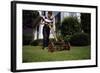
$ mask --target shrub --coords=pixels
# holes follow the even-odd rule
[[[38,40],[34,40],[31,44],[33,46],[38,46],[39,45],[39,41]]]
[[[67,35],[63,37],[65,42],[66,42],[70,41],[71,35]]]
[[[88,34],[84,33],[77,33],[73,35],[72,36],[70,39],[70,44],[76,46],[85,46],[90,44],[90,38]]]
[[[32,39],[32,36],[28,35],[23,35],[23,45],[29,45]]]

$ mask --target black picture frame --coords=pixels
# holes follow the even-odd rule
[[[98,7],[97,6],[83,5],[79,5],[69,4],[65,4],[51,3],[36,2],[19,1],[11,1],[11,70],[12,72],[16,72],[31,71],[36,71],[49,70],[62,69],[66,69],[81,68],[96,67],[98,66],[98,58],[97,54],[98,48],[97,50],[98,46],[97,48],[98,44],[97,42],[98,42],[97,32],[98,33],[97,29],[98,25]],[[97,62],[93,65],[89,65],[79,66],[63,67],[59,67],[45,68],[30,69],[25,69],[17,70],[16,66],[17,68],[17,66],[16,62],[17,64],[16,59],[17,61],[16,54],[17,54],[16,51],[16,46],[17,48],[16,43],[17,39],[16,38],[17,34],[16,33],[17,29],[16,31],[16,24],[17,26],[16,22],[17,24],[16,17],[16,12],[17,4],[22,4],[37,5],[43,5],[58,6],[63,6],[67,7],[65,6],[70,7],[74,7],[89,8],[94,8],[96,11],[96,20],[95,18],[96,22],[96,25],[95,23],[96,29],[96,33],[95,31],[96,35],[95,34],[96,38],[95,37],[96,41],[96,43],[95,43],[96,45],[95,50],[96,48],[96,53],[95,62]]]

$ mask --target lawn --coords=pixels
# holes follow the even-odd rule
[[[39,46],[34,46],[26,45],[28,46],[23,46],[23,54],[22,52],[23,56],[23,60],[24,64],[26,62],[38,62],[53,61],[57,61],[72,60],[81,60],[90,59],[91,57],[90,46],[75,47],[74,46],[70,48],[72,49],[70,51],[64,50],[66,51],[56,51],[52,53],[50,51],[49,53],[47,49],[43,50],[41,48],[43,47]]]

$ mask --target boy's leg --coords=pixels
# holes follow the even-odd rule
[[[46,46],[47,48],[49,44],[49,41],[50,29],[49,27],[44,27],[43,30],[43,50]]]
[[[41,49],[43,49],[47,46],[45,45],[46,43],[46,31],[44,27],[43,28],[43,48]]]
[[[47,48],[49,44],[49,40],[50,32],[50,28],[48,28],[47,31],[47,39],[46,44],[47,42]]]
[[[48,37],[47,28],[45,26],[43,29],[43,48],[41,49],[43,49],[48,46]]]

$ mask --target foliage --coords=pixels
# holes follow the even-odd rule
[[[34,40],[31,44],[33,46],[38,46],[39,42],[38,40]]]
[[[39,16],[39,12],[37,11],[27,10],[23,10],[23,27],[28,26],[26,27],[32,28],[34,26],[32,26],[35,19]]]
[[[70,39],[70,44],[76,46],[83,46],[91,44],[90,43],[90,38],[88,34],[84,33],[77,33],[73,35],[72,35]]]
[[[64,41],[70,41],[72,35],[67,35],[64,37]]]
[[[35,30],[36,26],[36,24],[34,24],[35,20],[39,15],[39,12],[38,11],[28,10],[23,10],[23,45],[29,45],[32,40],[33,36],[32,38],[33,34],[34,36],[33,29]]]
[[[91,14],[89,13],[81,13],[81,24],[82,26],[81,27],[84,32],[90,34],[91,28]]]
[[[67,17],[63,19],[61,28],[61,32],[62,36],[64,36],[75,33],[75,32],[79,32],[80,30],[80,24],[77,18],[78,17]]]
[[[28,35],[23,35],[23,45],[29,45],[32,39],[32,36]]]

